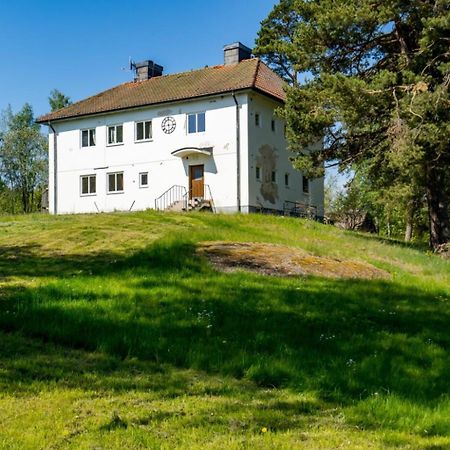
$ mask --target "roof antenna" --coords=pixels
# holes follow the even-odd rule
[[[136,63],[132,60],[131,56],[129,56],[128,67],[122,67],[121,70],[126,71],[131,71],[136,70]]]

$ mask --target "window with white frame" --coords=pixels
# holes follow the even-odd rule
[[[95,128],[91,129],[81,130],[81,146],[84,147],[88,147],[95,146],[96,144],[96,132]]]
[[[148,176],[148,172],[141,172],[139,175],[139,187],[142,188],[147,188],[149,184]]]
[[[255,113],[255,126],[257,127],[261,127],[261,118],[259,113]]]
[[[95,174],[93,175],[84,175],[80,177],[80,192],[81,196],[94,195],[96,194],[96,176]]]
[[[122,144],[123,142],[123,126],[121,123],[120,125],[116,125],[108,126],[107,131],[107,141],[108,145]]]
[[[285,182],[285,186],[288,187],[289,185],[289,173],[285,173],[285,177],[284,178]]]
[[[261,178],[261,168],[258,166],[256,166],[255,170],[256,180],[260,180]]]
[[[135,141],[147,141],[152,139],[152,122],[153,121],[149,120],[148,121],[144,121],[136,122],[135,125]]]
[[[197,133],[204,132],[206,129],[206,119],[204,111],[203,113],[188,114],[188,132],[189,134],[193,133]]]
[[[114,173],[108,173],[108,193],[119,193],[124,191],[124,181],[123,172],[116,172]]]

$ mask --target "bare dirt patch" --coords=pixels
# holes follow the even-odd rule
[[[248,270],[267,275],[284,276],[300,276],[311,275],[332,278],[353,278],[376,279],[389,279],[391,274],[368,263],[352,260],[315,256],[299,248],[273,244],[245,242],[230,242],[212,241],[200,243],[197,249],[197,254],[204,256],[217,268],[224,271],[234,271],[240,269]]]

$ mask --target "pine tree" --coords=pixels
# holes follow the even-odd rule
[[[450,149],[450,99],[448,90],[450,82],[450,8],[448,0],[411,0],[407,2],[396,0],[377,1],[365,0],[350,2],[346,0],[281,0],[262,24],[258,37],[255,53],[261,56],[289,82],[286,105],[280,112],[287,122],[287,136],[295,161],[295,167],[315,176],[323,174],[324,162],[336,159],[343,167],[363,162],[371,177],[382,186],[409,184],[411,192],[422,192],[426,195],[429,220],[430,245],[435,248],[449,240]],[[323,137],[323,149],[310,153],[300,150],[317,141],[318,137]]]

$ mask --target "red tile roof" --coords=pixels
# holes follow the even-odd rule
[[[281,101],[285,101],[284,81],[261,61],[257,58],[245,60],[235,65],[215,66],[193,71],[156,77],[143,81],[136,81],[125,83],[76,103],[38,118],[36,122],[40,123],[114,111],[199,97],[247,89],[253,89]]]

